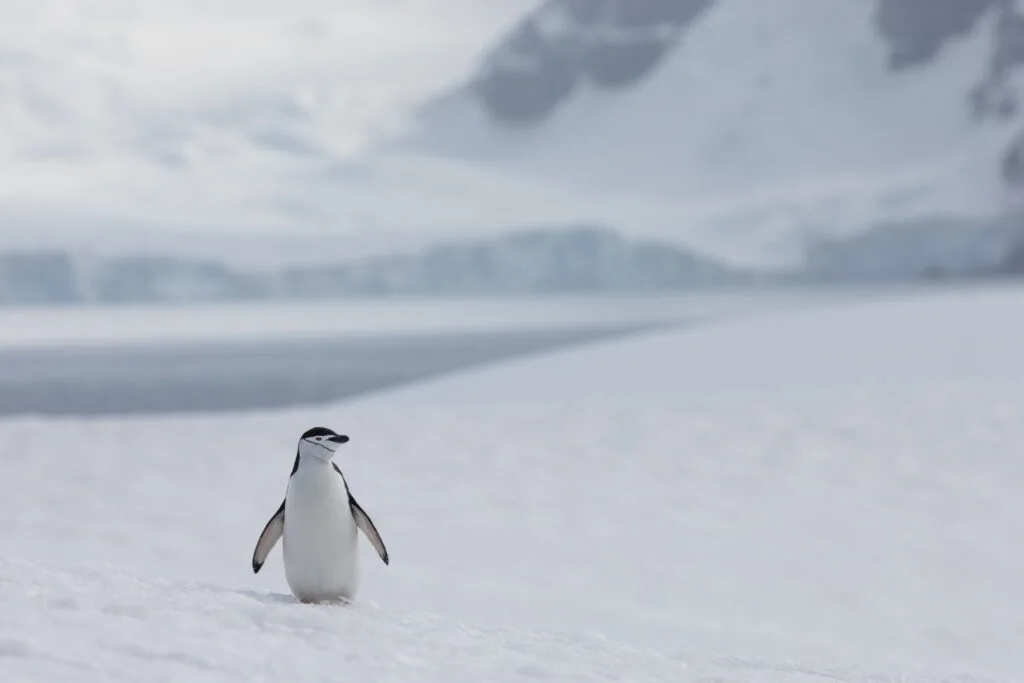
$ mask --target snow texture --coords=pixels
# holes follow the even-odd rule
[[[61,679],[84,681],[163,681],[311,681],[315,680],[496,682],[515,681],[791,681],[795,683],[863,682],[878,683],[930,683],[941,679],[921,675],[893,675],[858,669],[815,669],[793,663],[722,656],[696,657],[672,656],[600,637],[499,628],[479,628],[433,614],[393,611],[362,603],[342,609],[328,606],[295,606],[287,596],[193,582],[156,580],[110,568],[99,570],[66,570],[19,561],[0,561],[0,603],[8,615],[17,615],[20,628],[2,628],[0,656],[6,680],[14,682]],[[988,683],[990,679],[962,677],[956,683]]]
[[[0,565],[0,667],[4,680],[402,681],[649,680],[711,683],[1013,681],[1024,675],[1023,550],[1024,363],[1019,350],[1024,304],[1020,287],[932,293],[801,311],[778,312],[521,361],[350,403],[254,415],[112,419],[15,419],[0,422],[0,451],[5,457],[4,549]],[[257,577],[247,564],[259,530],[280,501],[298,433],[321,423],[352,436],[336,459],[391,550],[390,567],[369,561],[357,602],[350,607],[300,606],[288,595],[277,550]]]

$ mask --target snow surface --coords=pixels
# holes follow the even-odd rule
[[[1024,331],[1024,289],[992,287],[922,294],[799,311],[771,312],[693,330],[663,333],[496,367],[344,404],[254,415],[114,419],[0,420],[0,450],[5,456],[4,529],[0,577],[0,668],[5,680],[461,680],[798,681],[1012,681],[1024,676],[1024,550],[1024,458],[1024,362],[1017,342]],[[378,563],[365,542],[365,579],[356,605],[347,608],[297,605],[287,594],[278,550],[255,578],[247,563],[260,529],[280,501],[298,433],[322,422],[353,437],[336,459],[391,550],[391,567]]]
[[[906,291],[877,296],[880,302],[835,301],[828,307],[806,306],[779,311],[752,311],[753,315],[733,316],[695,332],[690,330],[551,354],[543,358],[508,362],[466,378],[458,375],[387,395],[386,402],[431,400],[464,401],[576,400],[592,395],[680,396],[742,393],[756,396],[791,391],[900,387],[961,379],[1016,380],[1024,328],[1022,286],[1013,282],[999,287],[988,285],[965,288]]]

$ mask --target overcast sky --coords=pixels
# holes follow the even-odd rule
[[[273,226],[300,221],[306,194],[303,177],[351,157],[370,139],[398,129],[409,106],[468,75],[477,57],[534,1],[530,0],[65,0],[0,0],[0,185],[0,217],[21,216],[62,225],[141,221],[169,225]],[[13,235],[17,220],[4,230]]]

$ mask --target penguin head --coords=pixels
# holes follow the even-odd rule
[[[337,433],[330,429],[323,427],[315,427],[308,430],[299,438],[299,455],[303,457],[309,456],[324,460],[330,460],[339,446],[349,440],[348,436]]]

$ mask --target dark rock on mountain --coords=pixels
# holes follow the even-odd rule
[[[895,69],[907,68],[923,64],[934,58],[946,42],[954,38],[968,34],[986,11],[1001,4],[1003,0],[878,0],[876,5],[875,24],[880,34],[887,42],[890,48],[889,61],[891,67]]]
[[[987,73],[981,75],[979,82],[968,94],[969,103],[975,118],[980,120],[988,118],[1006,119],[1014,117],[1019,109],[1019,94],[1009,78],[1015,68],[1024,63],[1024,15],[1011,3],[1003,3],[999,8],[993,40],[992,56],[989,62]]]
[[[711,0],[547,0],[510,32],[486,58],[482,72],[472,85],[473,92],[495,119],[507,124],[534,124],[547,118],[574,90],[583,77],[596,87],[610,88],[625,87],[649,75],[663,58],[679,41],[685,28],[712,4]]]
[[[541,32],[535,19],[527,18],[513,33],[502,47],[500,62],[491,67],[486,75],[476,83],[476,93],[488,110],[500,120],[511,123],[524,123],[537,121],[545,117],[562,101],[570,95],[578,77],[571,46],[549,41]]]
[[[716,0],[545,0],[505,36],[487,58],[472,88],[489,112],[501,123],[532,124],[546,119],[572,92],[582,77],[601,88],[624,88],[650,75],[684,36],[686,31]],[[928,65],[950,41],[971,33],[988,11],[999,12],[989,73],[979,75],[979,89],[970,95],[975,105],[1002,116],[1017,111],[999,92],[998,86],[1012,68],[1024,62],[1024,18],[1011,0],[875,0],[874,25],[888,47],[890,65],[895,71]]]
[[[494,120],[504,125],[527,126],[541,125],[584,84],[608,91],[625,91],[650,76],[717,0],[544,0],[488,54],[470,89]],[[891,70],[902,71],[926,68],[952,43],[982,29],[981,20],[987,16],[994,18],[989,63],[971,90],[963,93],[968,110],[979,122],[985,119],[1014,120],[1021,112],[1021,96],[1011,76],[1024,62],[1024,14],[1013,0],[874,0],[873,24],[886,46]],[[1003,163],[1004,178],[1008,185],[1019,185],[1024,179],[1019,171],[1019,146],[1016,142],[996,163]]]
[[[1012,120],[1018,116],[1020,109],[1020,94],[1010,78],[1012,72],[1024,63],[1024,15],[1013,0],[877,0],[876,26],[890,47],[890,66],[897,70],[922,66],[936,57],[948,41],[965,36],[978,27],[979,20],[990,12],[995,12],[995,29],[992,36],[992,49],[987,71],[978,75],[978,83],[966,95],[970,110],[976,119]],[[998,159],[1004,181],[1012,187],[1019,187],[1024,181],[1022,158],[1024,151],[1024,132],[1023,130]]]
[[[614,88],[629,85],[651,71],[672,46],[670,41],[657,41],[644,37],[639,37],[632,40],[623,40],[618,42],[594,45],[582,54],[580,68],[589,78],[592,83],[605,88]]]
[[[987,72],[981,75],[979,82],[967,95],[971,112],[978,121],[987,119],[1014,120],[1019,115],[1021,106],[1021,93],[1011,77],[1014,71],[1024,64],[1024,14],[1010,0],[991,0],[985,5],[997,7],[996,27],[994,32],[992,53]],[[1024,129],[1011,140],[998,161],[1003,181],[1012,188],[1020,188],[1024,183]]]
[[[1013,3],[1007,3],[1001,10],[996,31],[996,39],[990,66],[990,73],[993,78],[1004,79],[1011,69],[1024,63],[1024,16]]]
[[[652,72],[664,56],[668,54],[680,39],[683,29],[711,4],[711,0],[616,0],[610,2],[602,38],[592,41],[580,53],[580,68],[592,82],[601,87],[613,88],[632,84]]]

